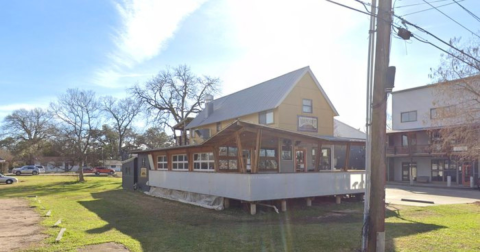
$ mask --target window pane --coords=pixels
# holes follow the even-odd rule
[[[266,124],[266,113],[259,113],[259,124]]]
[[[237,169],[237,160],[229,160],[229,169]]]
[[[275,150],[269,149],[267,150],[266,151],[266,152],[267,155],[265,156],[270,157],[275,157]]]
[[[199,169],[200,167],[200,163],[194,163],[194,169]]]
[[[268,112],[266,115],[266,124],[270,124],[274,122],[273,112]]]
[[[228,156],[237,156],[237,148],[235,147],[229,147],[228,150]]]
[[[310,106],[311,106],[312,101],[308,99],[303,99],[303,105]]]
[[[201,160],[207,160],[207,154],[206,153],[202,153],[201,156]]]
[[[219,169],[228,169],[228,160],[219,160]]]
[[[174,154],[173,159],[174,162],[177,161],[177,156],[175,155]]]
[[[219,150],[219,156],[227,156],[227,147],[220,147]]]
[[[194,154],[194,161],[200,160],[199,159],[199,154]]]

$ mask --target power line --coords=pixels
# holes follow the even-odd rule
[[[468,57],[473,60],[478,64],[480,64],[480,60],[466,53],[462,50],[459,49],[435,35],[421,27],[410,22],[402,17],[395,14],[392,15],[401,20],[403,24],[407,24],[414,27],[419,30],[431,36],[439,41],[444,44],[458,52],[467,57]],[[365,5],[370,5],[360,0],[355,0],[355,1]],[[398,29],[399,27],[392,24],[392,26]],[[327,0],[328,1],[332,2],[333,1]],[[442,51],[444,51],[443,48]]]
[[[414,27],[419,30],[433,37],[442,43],[446,45],[464,55],[474,60],[478,63],[480,63],[480,61],[472,56],[466,53],[447,42],[441,39],[437,36],[428,31],[423,28],[408,21],[402,17],[395,15],[394,16],[400,19],[404,23]]]
[[[480,22],[480,18],[472,12],[466,8],[458,2],[455,0],[453,0],[453,1],[468,13],[473,17],[479,22]]]
[[[480,37],[480,36],[475,33],[455,20],[440,10],[436,7],[431,4],[425,0],[422,0],[426,3],[437,10],[437,11],[441,13],[448,18],[459,25],[460,26],[472,33],[474,35],[478,37],[479,39]]]
[[[425,9],[418,11],[413,12],[406,14],[405,14],[401,16],[406,16],[419,13],[435,9],[433,8],[427,8],[429,9]],[[456,3],[447,3],[449,4],[445,4],[436,6],[437,8],[446,6],[451,5]],[[465,0],[461,0],[459,1],[463,1]],[[423,2],[422,4],[424,4]]]
[[[399,8],[409,7],[414,6],[423,5],[426,3],[415,3],[417,4],[412,4],[395,7],[398,9]],[[429,3],[434,3],[439,2],[450,1],[448,0],[438,0],[436,1],[432,1]]]
[[[470,58],[480,65],[480,60],[479,60],[450,44],[446,42],[430,32],[412,23],[397,15],[394,14],[392,15],[402,20],[402,23],[410,25],[427,34],[431,36],[453,49],[465,56]],[[419,36],[412,33],[412,37],[421,42],[431,45],[445,53],[453,57],[474,68],[480,71],[480,68],[460,58],[454,54],[424,39]],[[331,3],[353,10],[367,15],[372,15],[378,18],[378,15],[373,14],[348,6],[339,3],[331,0],[325,0]],[[357,2],[368,5],[368,3],[363,2],[359,0],[354,0]],[[395,26],[391,21],[391,26],[398,29],[402,27]],[[388,20],[383,20],[386,22]]]
[[[426,40],[417,35],[412,34],[412,37],[421,42],[424,43],[431,45],[445,53],[457,59],[475,69],[479,71],[480,71],[480,68],[473,64],[464,60],[456,55],[455,55],[450,52]]]

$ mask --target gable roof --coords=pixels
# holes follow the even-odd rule
[[[279,106],[295,86],[296,83],[307,73],[309,73],[317,86],[329,104],[335,115],[339,115],[323,89],[308,66],[307,66],[253,86],[223,97],[217,99],[213,101],[213,112],[210,116],[206,117],[206,109],[202,110],[193,121],[188,124],[187,129],[189,129],[226,120],[233,119],[250,114],[273,109]]]
[[[360,139],[366,139],[366,133],[363,132],[358,129],[356,129],[353,127],[336,119],[334,119],[334,136],[337,137],[357,138]]]

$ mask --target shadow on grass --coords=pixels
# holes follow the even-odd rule
[[[363,203],[359,202],[350,202],[340,205],[336,205],[330,202],[317,203],[312,207],[308,208],[303,205],[293,203],[287,212],[278,214],[267,208],[262,208],[255,216],[251,216],[239,207],[219,212],[176,202],[151,197],[140,193],[120,190],[92,193],[94,200],[78,202],[108,223],[104,226],[88,230],[92,234],[102,234],[112,229],[116,229],[134,239],[140,243],[143,251],[189,251],[193,250],[202,251],[206,250],[213,251],[318,251],[320,247],[324,251],[357,251],[361,245],[361,232],[363,215],[361,211]],[[388,251],[395,250],[394,238],[418,234],[444,228],[443,226],[410,221],[403,219],[407,223],[390,223],[386,224],[387,232],[387,239],[386,243]],[[387,216],[402,218],[399,211],[387,210]]]
[[[97,181],[92,179],[85,182],[78,182],[77,180],[67,181],[55,181],[30,184],[22,184],[28,182],[20,182],[14,186],[4,187],[0,188],[0,197],[24,197],[36,195],[37,196],[49,196],[69,192],[78,191],[91,191],[105,186],[105,181]]]

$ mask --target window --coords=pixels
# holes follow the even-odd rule
[[[410,145],[412,146],[416,145],[416,134],[414,133],[410,133],[409,135],[405,134],[402,134],[402,146],[405,147],[406,147]]]
[[[220,147],[219,150],[219,169],[222,170],[237,170],[238,168],[237,163],[238,149],[235,147]]]
[[[450,106],[435,108],[430,109],[430,117],[431,119],[446,118],[455,116],[456,112],[456,107],[457,106],[453,105],[451,106]]]
[[[401,113],[401,122],[413,122],[417,121],[417,111],[411,111],[409,112],[405,112]]]
[[[221,122],[217,122],[216,124],[216,128],[217,134],[220,130],[221,132],[222,127],[221,126]]]
[[[203,171],[213,171],[214,169],[214,158],[213,153],[209,152],[211,153],[195,153],[193,157],[193,160],[194,170]]]
[[[204,140],[208,139],[209,137],[210,139],[210,129],[197,129],[199,130],[195,130],[195,131],[198,136],[199,137],[203,139]]]
[[[274,118],[273,111],[266,111],[268,112],[263,112],[259,113],[259,124],[265,124],[263,125],[272,124],[274,123]]]
[[[277,156],[277,150],[275,149],[269,149],[263,148],[259,150],[261,151],[260,152],[259,169],[264,170],[274,170],[278,169]]]
[[[312,108],[312,100],[308,99],[303,99],[302,104],[302,111],[305,113],[312,113],[313,109]]]
[[[322,155],[321,159],[320,170],[331,170],[331,164],[330,166],[331,156],[331,149],[329,148],[322,148],[322,152],[321,155]]]
[[[293,160],[292,155],[292,146],[288,145],[290,146],[282,146],[282,160]]]
[[[157,159],[157,169],[161,169],[164,170],[168,169],[168,167],[167,156],[163,155],[164,156],[158,156]]]
[[[188,170],[188,159],[187,155],[183,154],[181,155],[173,155],[172,158],[172,169],[175,170]]]

